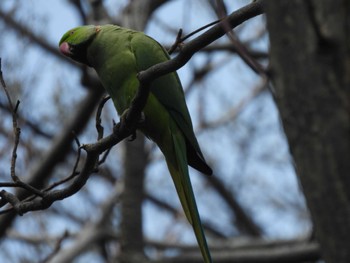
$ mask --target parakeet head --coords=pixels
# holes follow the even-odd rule
[[[83,26],[72,29],[65,33],[61,39],[59,43],[59,48],[62,54],[73,59],[74,60],[87,65],[91,66],[87,59],[87,49],[89,45],[96,35],[100,30],[100,26],[87,25],[89,26]]]

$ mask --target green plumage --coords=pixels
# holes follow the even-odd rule
[[[151,89],[146,105],[143,111],[145,118],[141,131],[158,145],[164,155],[182,205],[188,220],[192,225],[205,262],[211,262],[210,254],[202,228],[188,172],[188,164],[207,175],[213,173],[205,161],[193,131],[192,122],[186,104],[182,87],[178,75],[174,72],[163,76],[152,82]],[[129,108],[130,104],[138,89],[139,85],[137,73],[148,68],[153,65],[168,60],[169,56],[159,43],[141,32],[139,32],[113,25],[105,25],[103,26],[83,26],[68,31],[62,38],[59,44],[61,52],[72,59],[90,66],[96,70],[103,85],[112,98],[119,115]]]

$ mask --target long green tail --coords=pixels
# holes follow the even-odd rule
[[[168,168],[170,172],[172,177],[179,197],[187,218],[194,230],[196,238],[202,254],[205,263],[211,263],[212,261],[208,246],[206,240],[203,230],[194,195],[191,183],[189,176],[187,160],[186,151],[186,147],[185,140],[181,132],[177,129],[170,129],[173,131],[172,136],[173,143],[173,147],[176,157],[177,167],[174,167],[173,162],[167,161]]]

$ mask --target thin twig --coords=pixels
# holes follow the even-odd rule
[[[59,239],[57,240],[53,250],[46,258],[41,261],[43,263],[49,262],[57,253],[61,250],[63,241],[69,237],[70,235],[68,231],[66,230],[61,237],[57,238]]]
[[[1,64],[1,56],[0,58],[0,81],[3,88],[6,88],[6,86],[3,76]],[[6,93],[6,90],[5,91]]]
[[[196,34],[203,30],[216,24],[222,21],[222,19],[218,19],[218,20],[212,22],[208,24],[201,27],[187,35],[182,38],[181,41],[182,42]]]
[[[237,36],[233,30],[228,23],[229,22],[225,19],[224,18],[222,25],[225,29],[227,32],[226,34],[234,47],[237,53],[250,68],[256,73],[265,78],[267,78],[267,75],[264,69],[261,64],[252,57],[246,47],[242,44]],[[217,1],[218,7],[218,8],[217,12],[219,17],[223,17],[223,16],[227,17],[227,10],[225,4],[221,1]]]
[[[16,176],[16,172],[15,170],[16,166],[17,154],[17,150],[19,143],[21,130],[18,126],[17,117],[17,112],[19,105],[20,101],[17,101],[15,106],[14,106],[10,95],[3,77],[1,61],[1,57],[0,59],[0,77],[2,86],[7,98],[12,115],[13,131],[15,136],[14,141],[14,145],[12,153],[11,163],[10,174],[11,172],[11,177],[14,182],[18,182],[19,180],[20,179]]]
[[[79,172],[77,172],[77,168],[80,161],[82,147],[80,142],[76,135],[74,133],[74,139],[76,143],[78,148],[76,160],[74,166],[70,175],[63,179],[59,181],[53,183],[44,190],[46,192],[47,192],[58,186],[71,180],[78,175],[79,175]]]
[[[176,39],[174,43],[168,51],[169,56],[170,55],[175,51],[178,46],[182,41],[181,38],[183,30],[180,28],[177,34],[177,35]]]
[[[112,148],[110,148],[106,150],[103,154],[102,159],[101,157],[98,163],[99,166],[105,162]]]
[[[183,32],[184,31],[180,28],[177,35],[176,39],[174,43],[168,51],[169,55],[173,53],[179,45],[180,45],[187,39],[205,29],[218,23],[222,21],[221,19],[214,21],[197,29],[194,31],[183,37],[181,37]]]

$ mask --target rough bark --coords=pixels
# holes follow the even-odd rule
[[[296,166],[298,174],[314,224],[316,236],[320,244],[324,259],[327,263],[336,262],[350,262],[350,148],[349,141],[350,133],[349,114],[350,90],[349,21],[349,1],[336,0],[310,1],[294,0],[292,1],[265,1],[268,27],[271,45],[271,75],[275,84],[276,100],[280,113],[284,128]]]
[[[124,177],[124,184],[125,186],[121,201],[122,207],[121,236],[121,243],[122,255],[121,262],[143,262],[143,245],[142,216],[143,189],[145,168],[147,164],[147,156],[144,145],[145,141],[143,136],[140,136],[132,142],[127,142],[127,146],[125,148],[125,153],[124,166],[125,170]]]

